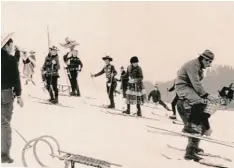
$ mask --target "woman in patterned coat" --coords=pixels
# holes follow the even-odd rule
[[[126,74],[129,78],[126,94],[126,98],[127,110],[126,110],[122,113],[130,114],[130,105],[132,104],[136,104],[137,108],[137,116],[142,116],[141,111],[141,105],[144,104],[144,103],[146,99],[146,91],[143,85],[142,79],[143,81],[143,75],[141,67],[138,64],[139,60],[137,59],[139,58],[135,56],[130,59],[131,66],[130,64],[127,69],[127,74]]]

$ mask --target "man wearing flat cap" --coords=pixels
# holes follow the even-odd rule
[[[216,103],[218,102],[218,99],[214,97],[207,93],[203,86],[201,82],[204,76],[202,71],[210,66],[214,59],[214,54],[210,50],[206,50],[201,54],[199,54],[199,57],[188,62],[183,65],[177,73],[177,77],[175,83],[175,91],[178,96],[177,108],[178,112],[182,119],[185,125],[183,132],[189,133],[202,134],[209,135],[211,133],[210,128],[205,128],[202,124],[204,110],[208,101]],[[199,161],[201,158],[196,155],[198,153],[204,151],[198,147],[199,143],[199,139],[195,138],[188,138],[188,144],[186,150],[185,159]]]
[[[109,56],[106,56],[102,58],[104,60],[106,64],[104,68],[98,73],[90,76],[93,77],[97,77],[105,73],[106,74],[107,84],[106,82],[107,91],[108,97],[109,95],[110,105],[107,107],[110,108],[115,108],[114,96],[114,92],[117,85],[117,80],[116,82],[115,76],[117,75],[117,71],[116,71],[114,66],[109,63],[114,60]]]

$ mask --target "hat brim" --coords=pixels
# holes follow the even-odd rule
[[[7,36],[2,39],[1,44],[1,48],[5,46],[5,45],[9,40],[9,39],[13,37],[14,33],[14,32],[11,33],[7,35]]]
[[[210,58],[203,54],[197,54],[200,56],[211,61],[212,61],[214,60]]]
[[[78,46],[80,44],[76,42],[75,43],[71,43],[67,44],[68,43],[65,44],[59,43],[62,47],[66,48],[70,48],[76,46]]]
[[[113,59],[108,57],[104,57],[101,59],[106,60],[113,61]]]

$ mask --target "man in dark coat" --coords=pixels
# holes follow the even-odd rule
[[[50,97],[49,101],[52,103],[57,104],[58,102],[58,81],[59,75],[58,71],[60,68],[59,58],[57,52],[58,50],[56,46],[54,46],[50,47],[50,51],[51,50],[47,57],[46,56],[45,61],[42,68],[43,79],[46,81],[46,86],[48,91],[50,95]]]
[[[21,83],[20,78],[17,61],[15,57],[9,54],[12,52],[13,48],[13,41],[11,38],[13,34],[10,34],[6,37],[2,38],[1,47],[2,45],[1,52],[1,162],[4,163],[11,163],[14,161],[13,160],[10,156],[10,152],[12,137],[12,130],[10,124],[12,118],[13,110],[13,104],[14,98],[16,95],[17,99],[17,103],[22,107],[23,107],[23,101],[21,97]]]
[[[107,89],[107,93],[109,97],[110,103],[111,104],[107,107],[110,108],[115,108],[114,96],[114,92],[117,84],[115,77],[117,75],[117,71],[115,69],[114,65],[111,65],[110,62],[114,60],[111,57],[107,56],[106,56],[102,58],[105,62],[106,64],[104,68],[98,73],[93,75],[92,73],[91,76],[92,77],[97,77],[105,73],[106,75],[107,81],[106,85]]]
[[[152,90],[148,96],[148,101],[150,101],[151,97],[153,98],[153,102],[155,103],[159,102],[158,103],[163,106],[166,110],[171,111],[168,107],[161,99],[161,94],[158,88],[158,85],[156,85],[154,86],[154,90]]]

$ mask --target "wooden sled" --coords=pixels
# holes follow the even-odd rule
[[[60,150],[60,146],[57,140],[53,137],[49,135],[45,135],[31,140],[24,146],[22,153],[22,160],[24,167],[28,167],[25,156],[26,154],[26,150],[32,148],[33,148],[33,153],[36,160],[41,167],[49,167],[42,163],[42,162],[39,158],[36,150],[38,142],[42,141],[42,142],[46,143],[49,147],[51,152],[50,155],[52,158],[56,158],[63,161],[65,165],[64,168],[69,168],[67,167],[71,166],[71,168],[75,168],[75,165],[76,163],[90,166],[95,167],[104,168],[108,168],[112,166],[122,167],[121,165],[102,160],[89,157],[71,153]],[[56,152],[55,152],[53,147],[49,140],[51,140],[56,144],[57,148]]]

